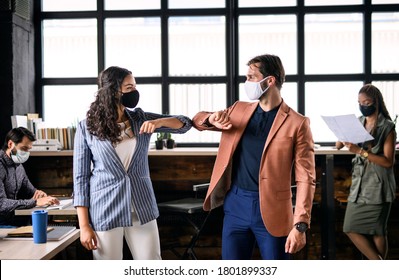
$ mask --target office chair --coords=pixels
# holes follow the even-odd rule
[[[183,254],[181,254],[176,250],[177,244],[172,244],[167,248],[171,251],[178,257],[181,259],[188,259],[190,258],[196,260],[198,259],[194,249],[202,231],[211,212],[204,212],[203,207],[204,198],[200,197],[199,192],[207,190],[209,186],[209,182],[204,184],[198,184],[193,186],[194,197],[190,197],[186,198],[169,201],[158,203],[158,207],[161,214],[170,215],[177,215],[182,218],[194,229],[194,233],[191,237],[190,241],[185,246]]]

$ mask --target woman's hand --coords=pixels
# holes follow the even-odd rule
[[[86,227],[80,228],[80,239],[82,246],[86,248],[88,250],[96,250],[97,248],[97,238],[95,233],[91,227],[89,226],[84,226]]]
[[[346,142],[344,142],[344,144],[348,149],[351,152],[356,154],[360,154],[360,153],[362,149],[357,145],[352,143]]]
[[[340,141],[337,141],[335,145],[336,149],[339,150],[343,148],[344,147],[344,143]]]
[[[140,134],[145,133],[154,133],[155,129],[161,127],[161,120],[163,119],[157,119],[155,120],[145,121],[142,125],[139,132]]]
[[[177,129],[182,128],[184,124],[178,119],[175,117],[167,117],[163,118],[159,118],[159,119],[145,121],[140,128],[139,134],[146,133],[154,133],[157,128],[164,127],[173,129]]]

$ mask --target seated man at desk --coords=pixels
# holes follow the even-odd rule
[[[22,164],[29,158],[29,151],[32,147],[32,142],[36,140],[32,132],[23,127],[19,127],[13,129],[7,133],[4,144],[0,152],[0,227],[17,226],[27,225],[29,222],[29,217],[16,217],[13,210],[20,209],[25,209],[32,208],[36,206],[43,206],[59,204],[58,198],[49,196],[44,192],[35,188],[29,180]]]

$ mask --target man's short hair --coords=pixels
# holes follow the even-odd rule
[[[18,128],[14,128],[8,132],[5,138],[3,149],[4,151],[7,150],[8,146],[8,142],[9,140],[13,141],[16,145],[22,142],[22,141],[25,135],[31,142],[36,141],[35,135],[29,130],[27,128],[23,127],[16,127]]]
[[[259,64],[259,68],[258,68],[261,74],[262,72],[263,77],[272,76],[276,77],[276,84],[279,89],[281,89],[282,85],[285,81],[285,71],[282,63],[280,58],[278,56],[270,54],[263,54],[265,55],[260,55],[255,57],[248,61],[247,65],[250,66],[250,65],[258,63]]]

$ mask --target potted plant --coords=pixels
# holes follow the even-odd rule
[[[172,140],[172,134],[170,133],[166,133],[166,145],[167,149],[173,149],[175,145],[175,142],[173,138]]]
[[[157,140],[155,142],[155,146],[157,150],[159,150],[163,149],[164,143],[164,138],[165,134],[164,132],[161,132],[157,133]]]

